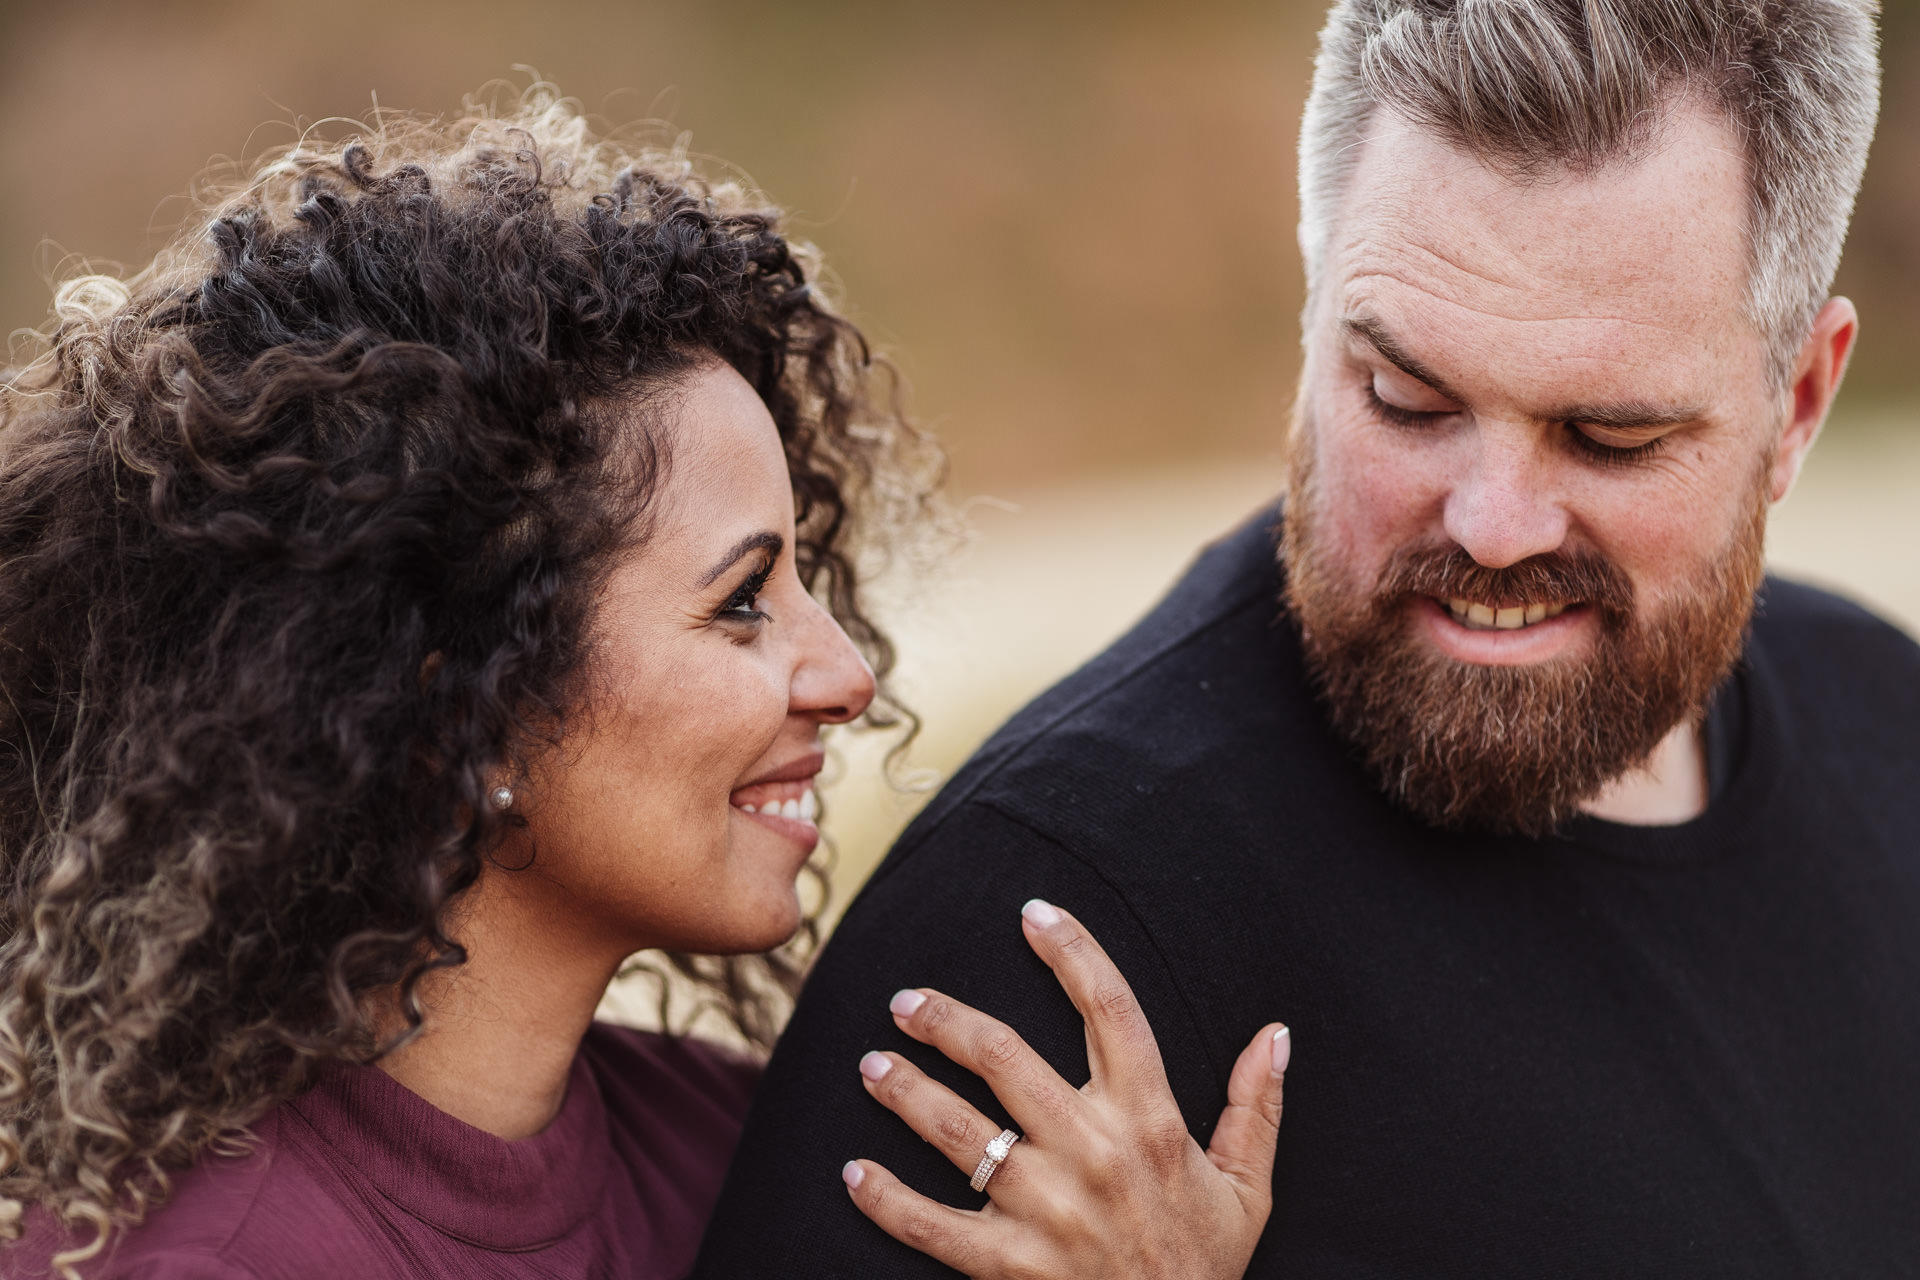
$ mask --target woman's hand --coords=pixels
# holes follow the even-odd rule
[[[1171,1093],[1152,1031],[1121,974],[1087,930],[1068,914],[1035,899],[1022,912],[1027,941],[1052,969],[1085,1021],[1091,1081],[1075,1090],[1006,1025],[933,990],[902,990],[891,1003],[897,1026],[985,1079],[1022,1135],[987,1183],[988,1204],[978,1211],[957,1210],[915,1192],[873,1161],[852,1160],[843,1173],[856,1205],[890,1235],[979,1280],[1047,1277],[1199,1280],[1242,1276],[1270,1212],[1272,1167],[1291,1037],[1279,1023],[1263,1028],[1235,1063],[1228,1085],[1229,1102],[1204,1153],[1189,1133]],[[875,1052],[859,1065],[868,1091],[970,1176],[1001,1127],[899,1055]]]

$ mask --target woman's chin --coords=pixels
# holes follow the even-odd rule
[[[783,897],[770,897],[752,911],[727,922],[730,927],[704,944],[677,949],[718,955],[735,955],[754,954],[775,949],[795,936],[803,925],[803,915],[796,886],[790,886]]]

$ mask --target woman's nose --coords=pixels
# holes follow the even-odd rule
[[[876,694],[876,679],[872,669],[840,625],[824,608],[810,598],[799,642],[800,660],[795,669],[790,689],[789,713],[805,715],[821,723],[844,723],[855,719],[867,709]]]

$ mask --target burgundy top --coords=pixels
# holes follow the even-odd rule
[[[382,1276],[476,1278],[565,1277],[617,1280],[681,1277],[688,1272],[738,1134],[759,1068],[702,1043],[595,1023],[582,1041],[561,1110],[543,1132],[520,1141],[504,1140],[447,1115],[376,1068],[332,1067],[313,1090],[279,1107],[255,1126],[258,1144],[244,1157],[208,1158],[175,1179],[170,1201],[120,1241],[110,1257],[80,1269],[91,1280],[311,1280]],[[44,1233],[33,1233],[20,1249],[43,1269],[50,1252]],[[18,1272],[0,1251],[0,1270],[10,1276],[46,1274],[32,1265]]]

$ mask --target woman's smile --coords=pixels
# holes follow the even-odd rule
[[[824,752],[818,748],[785,764],[757,774],[749,781],[738,786],[729,796],[729,805],[741,816],[754,821],[801,846],[809,854],[819,841],[815,780],[824,765]]]

